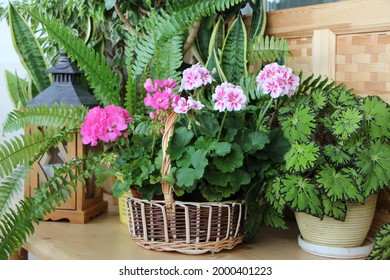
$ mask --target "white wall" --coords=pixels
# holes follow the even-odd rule
[[[14,109],[13,105],[9,96],[5,80],[5,71],[6,69],[14,73],[17,72],[18,76],[23,77],[27,77],[26,71],[21,64],[18,56],[13,47],[9,27],[5,21],[0,21],[0,143],[9,138],[12,134],[3,135],[3,131],[2,127],[5,119],[8,113]]]

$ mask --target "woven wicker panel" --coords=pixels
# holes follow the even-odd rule
[[[337,36],[336,43],[336,81],[345,83],[349,88],[353,88],[355,93],[363,96],[372,95],[378,95],[386,101],[390,103],[390,32],[383,32],[381,33],[369,33]]]
[[[295,73],[299,73],[299,71],[303,71],[304,73],[303,77],[306,78],[311,74],[312,70],[312,37],[308,38],[289,39],[288,41],[290,50],[292,54],[292,57],[288,58],[287,65],[293,69]]]
[[[172,216],[168,217],[164,201],[149,201],[128,197],[127,202],[127,206],[129,221],[129,229],[134,240],[141,246],[150,249],[161,251],[176,251],[191,254],[197,254],[207,252],[217,252],[223,249],[231,249],[243,241],[242,228],[245,216],[243,202],[201,203],[175,202],[175,209]]]

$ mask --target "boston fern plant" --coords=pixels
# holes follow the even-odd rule
[[[364,203],[367,197],[389,186],[390,180],[390,147],[389,143],[390,133],[390,109],[388,104],[376,96],[362,97],[354,94],[342,84],[337,86],[320,77],[315,79],[311,76],[301,83],[298,94],[293,96],[290,100],[279,109],[276,117],[283,131],[284,135],[291,144],[291,148],[285,155],[285,164],[277,171],[279,175],[268,181],[265,190],[266,204],[270,207],[268,211],[276,218],[269,220],[271,225],[283,228],[287,227],[282,219],[286,204],[295,212],[304,212],[320,218],[328,216],[338,220],[345,220],[347,208],[345,202],[355,202]]]
[[[183,59],[182,50],[188,30],[193,23],[206,16],[212,16],[233,6],[245,2],[238,0],[223,0],[211,1],[203,0],[201,1],[173,1],[166,4],[165,9],[154,9],[149,1],[150,10],[137,25],[128,28],[125,57],[127,66],[127,74],[120,77],[112,70],[105,57],[87,46],[84,41],[77,39],[69,28],[61,25],[53,18],[41,15],[33,11],[27,11],[32,19],[40,23],[50,39],[64,49],[72,60],[77,61],[79,67],[83,70],[96,99],[104,106],[111,104],[125,107],[133,115],[142,114],[144,109],[141,104],[145,95],[142,86],[147,77],[157,78],[170,77],[177,78],[180,74],[180,69]],[[25,126],[37,126],[42,128],[31,135],[19,136],[0,144],[0,173],[1,177],[0,190],[0,259],[7,259],[15,250],[19,250],[34,231],[34,223],[38,223],[44,215],[65,199],[75,180],[84,180],[89,177],[100,161],[100,157],[76,158],[56,169],[52,178],[35,192],[34,197],[17,202],[15,206],[11,205],[16,193],[21,189],[27,170],[48,148],[54,147],[63,141],[70,141],[81,125],[87,112],[87,108],[69,108],[61,106],[50,108],[43,106],[37,109],[25,108],[20,112],[15,111],[9,116],[5,131],[23,128]]]

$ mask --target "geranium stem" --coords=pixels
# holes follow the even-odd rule
[[[266,107],[261,113],[258,120],[258,126],[257,130],[259,131],[263,120],[265,114],[269,108],[272,102],[273,102],[273,98],[271,98],[268,103]]]
[[[156,133],[154,129],[153,132],[153,141],[151,149],[151,158],[153,158],[155,145],[156,141]]]
[[[223,118],[221,124],[217,139],[217,141],[218,143],[221,135],[225,120],[226,120],[227,114],[227,110],[225,110],[225,113]]]

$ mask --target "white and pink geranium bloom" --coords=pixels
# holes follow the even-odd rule
[[[181,83],[180,92],[184,90],[188,91],[190,90],[194,90],[202,86],[204,86],[208,84],[211,84],[214,80],[211,73],[205,68],[200,65],[200,63],[196,63],[198,64],[193,65],[189,68],[183,71],[183,77]]]
[[[284,66],[279,65],[276,63],[273,63],[266,65],[256,78],[258,85],[258,89],[262,89],[263,94],[270,94],[271,97],[275,99],[281,96],[286,95],[290,97],[294,94],[297,89],[299,85],[299,77],[292,73],[292,69]]]
[[[109,105],[104,108],[99,107],[95,107],[90,110],[85,117],[84,122],[81,128],[80,133],[82,136],[82,144],[90,144],[91,146],[95,146],[98,144],[98,140],[108,143],[109,142],[114,142],[118,137],[122,136],[126,137],[127,135],[126,131],[128,127],[128,123],[131,123],[133,120],[128,111],[120,107],[113,105]]]
[[[205,106],[199,101],[194,100],[190,95],[187,100],[183,97],[179,99],[177,106],[174,108],[174,112],[175,112],[179,114],[185,114],[189,112],[187,111],[193,110],[198,111],[196,110],[200,110]]]
[[[214,106],[214,110],[217,110],[221,112],[226,110],[229,111],[237,111],[241,110],[246,107],[246,97],[241,87],[234,85],[230,83],[225,82],[220,85],[216,87],[215,92],[212,97],[215,102]]]

